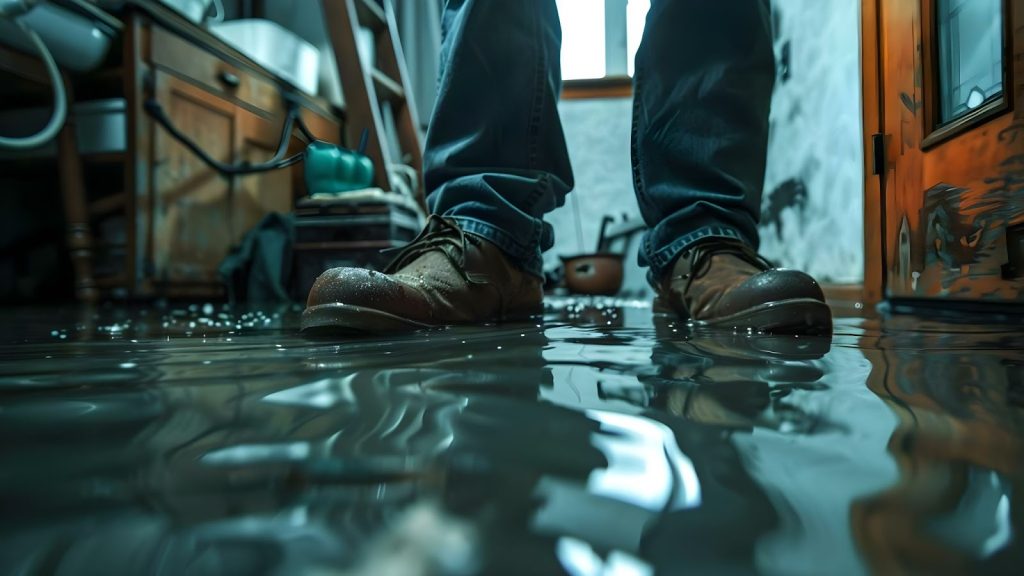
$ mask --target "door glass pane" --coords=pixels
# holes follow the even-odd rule
[[[939,43],[939,71],[941,123],[946,125],[988,102],[1003,97],[1003,19],[1002,0],[937,0],[936,14],[937,18]]]

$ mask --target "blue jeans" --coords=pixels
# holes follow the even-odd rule
[[[740,239],[756,248],[767,143],[769,106],[775,76],[768,0],[653,0],[635,64],[632,157],[635,194],[648,229],[640,250],[640,260],[656,279],[669,271],[677,256],[692,244],[709,237]],[[555,0],[447,0],[443,15],[442,68],[438,99],[426,137],[425,176],[430,212],[455,218],[463,229],[491,240],[528,272],[542,275],[542,252],[554,246],[554,231],[542,216],[562,205],[573,186],[573,176],[556,105],[561,87],[560,59],[561,33]]]

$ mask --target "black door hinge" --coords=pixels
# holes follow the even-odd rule
[[[884,134],[879,133],[872,135],[872,159],[873,157],[872,172],[873,175],[880,175],[884,172],[886,163],[886,155],[885,144],[886,140]]]

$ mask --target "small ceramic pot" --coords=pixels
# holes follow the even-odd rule
[[[572,294],[614,296],[620,291],[623,281],[624,269],[623,262],[624,258],[623,254],[600,253],[582,255],[571,257],[562,257],[565,273],[565,285]]]

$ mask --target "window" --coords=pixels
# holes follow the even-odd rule
[[[992,100],[1001,98],[1003,91],[1003,33],[1002,0],[938,0],[936,17],[938,30],[939,89],[940,123],[945,124],[959,119]]]
[[[1008,14],[1010,0],[926,0],[922,2],[923,102],[924,138],[922,148],[927,149],[963,134],[982,124],[1009,111],[1013,106],[1005,88],[1013,85],[1010,80],[1013,72],[1009,57]]]
[[[563,30],[562,63],[563,79],[567,81],[607,79],[620,79],[632,76],[634,58],[642,36],[647,13],[650,6],[650,0],[556,0]]]

